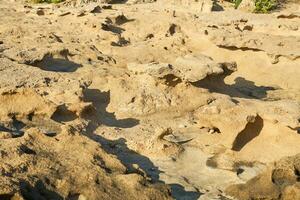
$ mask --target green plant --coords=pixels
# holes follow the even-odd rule
[[[237,9],[240,4],[242,1],[243,0],[232,0],[232,4],[233,2],[234,4],[235,9]]]
[[[254,12],[259,13],[267,13],[272,10],[276,8],[277,8],[278,4],[278,0],[255,0],[255,8]],[[235,9],[237,9],[243,0],[229,0],[230,2],[234,4]]]
[[[278,4],[277,0],[256,0],[255,3],[255,8],[254,12],[263,13],[267,13],[272,10],[276,8],[278,5]]]

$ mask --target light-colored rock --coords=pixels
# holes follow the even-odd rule
[[[69,0],[56,4],[32,4],[17,0],[0,2],[0,199],[30,199],[34,194],[37,199],[165,199],[231,199],[224,191],[240,199],[261,198],[278,199],[290,199],[297,195],[299,187],[297,181],[300,169],[298,160],[290,157],[300,153],[299,138],[300,117],[299,52],[299,26],[298,5],[288,2],[272,14],[259,14],[233,9],[233,4],[227,1],[195,0],[120,1],[114,0]],[[287,160],[276,162],[286,156]]]
[[[241,10],[249,12],[253,12],[255,9],[255,1],[253,0],[242,0],[242,1],[239,6],[238,9]]]

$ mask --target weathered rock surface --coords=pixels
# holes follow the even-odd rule
[[[276,13],[261,15],[233,9],[233,5],[228,2],[204,0],[200,1],[125,1],[69,0],[59,4],[32,4],[22,1],[0,1],[0,154],[2,161],[0,165],[0,199],[201,199],[296,199],[299,192],[297,160],[299,156],[300,107],[299,62],[299,11],[296,2],[289,2]]]
[[[227,188],[226,192],[231,195],[239,199],[287,199],[297,199],[300,197],[299,194],[300,189],[299,184],[299,154],[292,157],[287,157],[280,160],[273,165],[268,167],[263,173],[244,184],[236,185],[231,186]]]

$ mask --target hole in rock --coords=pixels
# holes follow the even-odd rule
[[[75,120],[77,117],[77,115],[73,112],[69,110],[68,109],[65,105],[62,105],[58,106],[56,110],[51,117],[51,119],[55,121],[60,123],[63,122],[67,122]]]
[[[17,120],[15,116],[14,117],[13,115],[12,120],[9,124],[2,124],[0,121],[0,130],[1,132],[5,132],[10,133],[13,138],[22,137],[24,134],[23,128],[26,127],[26,124],[21,121]]]
[[[18,121],[14,115],[12,118],[12,125],[14,128],[15,129],[19,131],[19,130],[23,129],[26,125],[26,124],[19,120]]]
[[[20,148],[21,152],[26,153],[24,154],[36,155],[36,152],[25,145],[21,145]]]
[[[27,115],[27,119],[30,121],[32,121],[34,116],[34,112],[32,112]]]
[[[218,166],[217,162],[216,161],[214,156],[212,157],[207,159],[206,164],[206,166],[213,168],[217,168]]]
[[[182,82],[182,80],[174,75],[173,74],[169,74],[163,77],[164,80],[165,78],[165,84],[169,86],[174,87],[178,84]]]
[[[300,182],[300,171],[298,169],[294,169],[294,173],[298,182]]]
[[[238,168],[236,172],[238,176],[239,175],[242,174],[245,170],[241,168]]]

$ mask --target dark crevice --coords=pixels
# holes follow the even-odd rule
[[[172,74],[169,74],[165,76],[161,79],[164,79],[165,80],[165,84],[171,87],[174,87],[178,84],[182,82],[182,80],[176,76]]]
[[[23,153],[31,155],[36,155],[37,154],[34,150],[30,148],[25,145],[21,145],[20,147],[20,151]]]
[[[248,51],[252,51],[256,52],[263,51],[263,50],[257,48],[243,47],[230,46],[218,45],[218,47],[234,51],[237,50]]]

